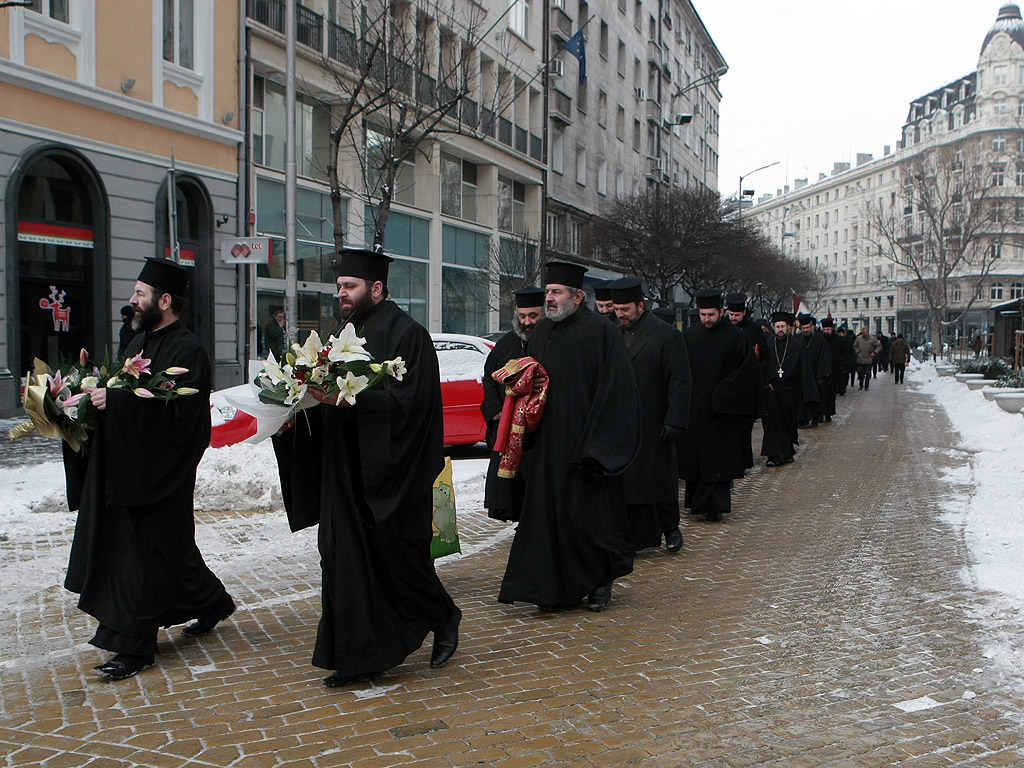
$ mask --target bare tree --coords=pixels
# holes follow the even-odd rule
[[[514,292],[522,288],[540,285],[542,269],[541,255],[539,251],[539,243],[531,237],[528,229],[521,233],[500,238],[498,242],[491,245],[490,256],[492,274],[497,274],[498,278],[496,289],[491,295],[490,308],[498,310],[504,314],[514,306]]]
[[[416,157],[430,158],[440,134],[480,135],[491,131],[496,117],[509,109],[515,98],[515,80],[504,65],[490,82],[477,82],[483,78],[470,65],[502,17],[486,27],[486,10],[476,3],[453,0],[374,0],[364,3],[353,0],[341,20],[331,24],[327,55],[322,58],[322,67],[331,83],[333,109],[327,172],[333,209],[336,246],[341,247],[344,229],[344,199],[349,196],[370,203],[373,219],[373,247],[381,249],[392,204],[410,190]],[[502,59],[507,63],[513,37],[505,33],[496,36]],[[474,93],[481,94],[482,103],[469,98]]]
[[[1004,228],[1001,193],[1005,163],[988,163],[975,142],[965,142],[925,150],[909,158],[900,168],[902,184],[892,206],[872,210],[870,217],[879,254],[897,266],[897,283],[901,275],[918,288],[928,310],[935,349],[942,349],[942,329],[958,323],[973,304],[979,287],[998,259]],[[968,299],[956,307],[953,301],[954,285],[963,282],[974,290],[961,291]]]
[[[672,302],[676,287],[682,287],[691,294],[704,286],[722,284],[722,268],[730,249],[729,237],[737,235],[735,229],[727,220],[728,205],[717,192],[706,189],[679,189],[657,185],[633,197],[616,198],[602,215],[592,221],[588,239],[592,252],[598,260],[624,272],[641,277],[661,306]]]

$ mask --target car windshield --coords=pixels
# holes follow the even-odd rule
[[[482,379],[485,356],[483,352],[473,345],[464,342],[435,340],[434,345],[438,358],[441,380],[445,381],[462,380],[478,380]]]

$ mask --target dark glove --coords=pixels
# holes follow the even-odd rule
[[[659,436],[662,442],[671,442],[676,440],[681,436],[682,432],[680,428],[668,425],[664,425]]]

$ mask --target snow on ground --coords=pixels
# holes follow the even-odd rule
[[[967,585],[987,593],[988,598],[973,616],[986,630],[985,655],[995,661],[1007,674],[1018,678],[1024,666],[1024,649],[1020,642],[1020,630],[1024,622],[1024,417],[1003,410],[993,401],[986,400],[980,390],[973,391],[951,377],[939,377],[933,364],[912,364],[916,370],[908,369],[907,382],[920,383],[922,393],[932,395],[945,412],[960,440],[959,444],[935,449],[964,460],[959,466],[944,473],[942,479],[949,485],[950,493],[940,502],[948,520],[961,531],[969,551],[970,564],[962,575]]]

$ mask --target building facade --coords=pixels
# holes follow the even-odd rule
[[[3,205],[0,209],[0,317],[6,332],[0,335],[0,413],[12,413],[20,407],[19,384],[35,357],[49,361],[76,356],[82,346],[98,357],[116,349],[120,307],[128,301],[144,258],[168,254],[169,189],[174,189],[181,260],[195,269],[186,321],[199,336],[213,361],[217,388],[241,382],[244,352],[237,308],[241,294],[238,268],[218,263],[219,241],[235,233],[240,153],[238,62],[238,7],[232,3],[194,3],[190,0],[126,0],[66,2],[37,0],[31,6],[0,9],[0,172]]]
[[[949,238],[953,231],[977,229],[976,254],[949,275],[941,324],[944,343],[989,331],[991,306],[1024,295],[1024,25],[1018,5],[1004,5],[982,44],[977,70],[913,100],[894,153],[887,146],[881,158],[858,154],[856,164],[839,163],[811,184],[805,178],[774,196],[763,196],[749,212],[786,254],[819,274],[820,289],[805,301],[819,316],[828,313],[855,329],[867,324],[874,332],[903,333],[909,340],[930,340],[936,328],[926,291],[932,290],[891,256],[918,243],[926,256],[929,225],[939,220],[912,179],[925,166],[942,175],[944,162],[954,187],[972,189],[974,198],[985,200],[971,215],[964,214],[940,237]],[[954,211],[960,203],[952,192],[947,202]],[[896,222],[895,231],[883,232],[885,221]]]

